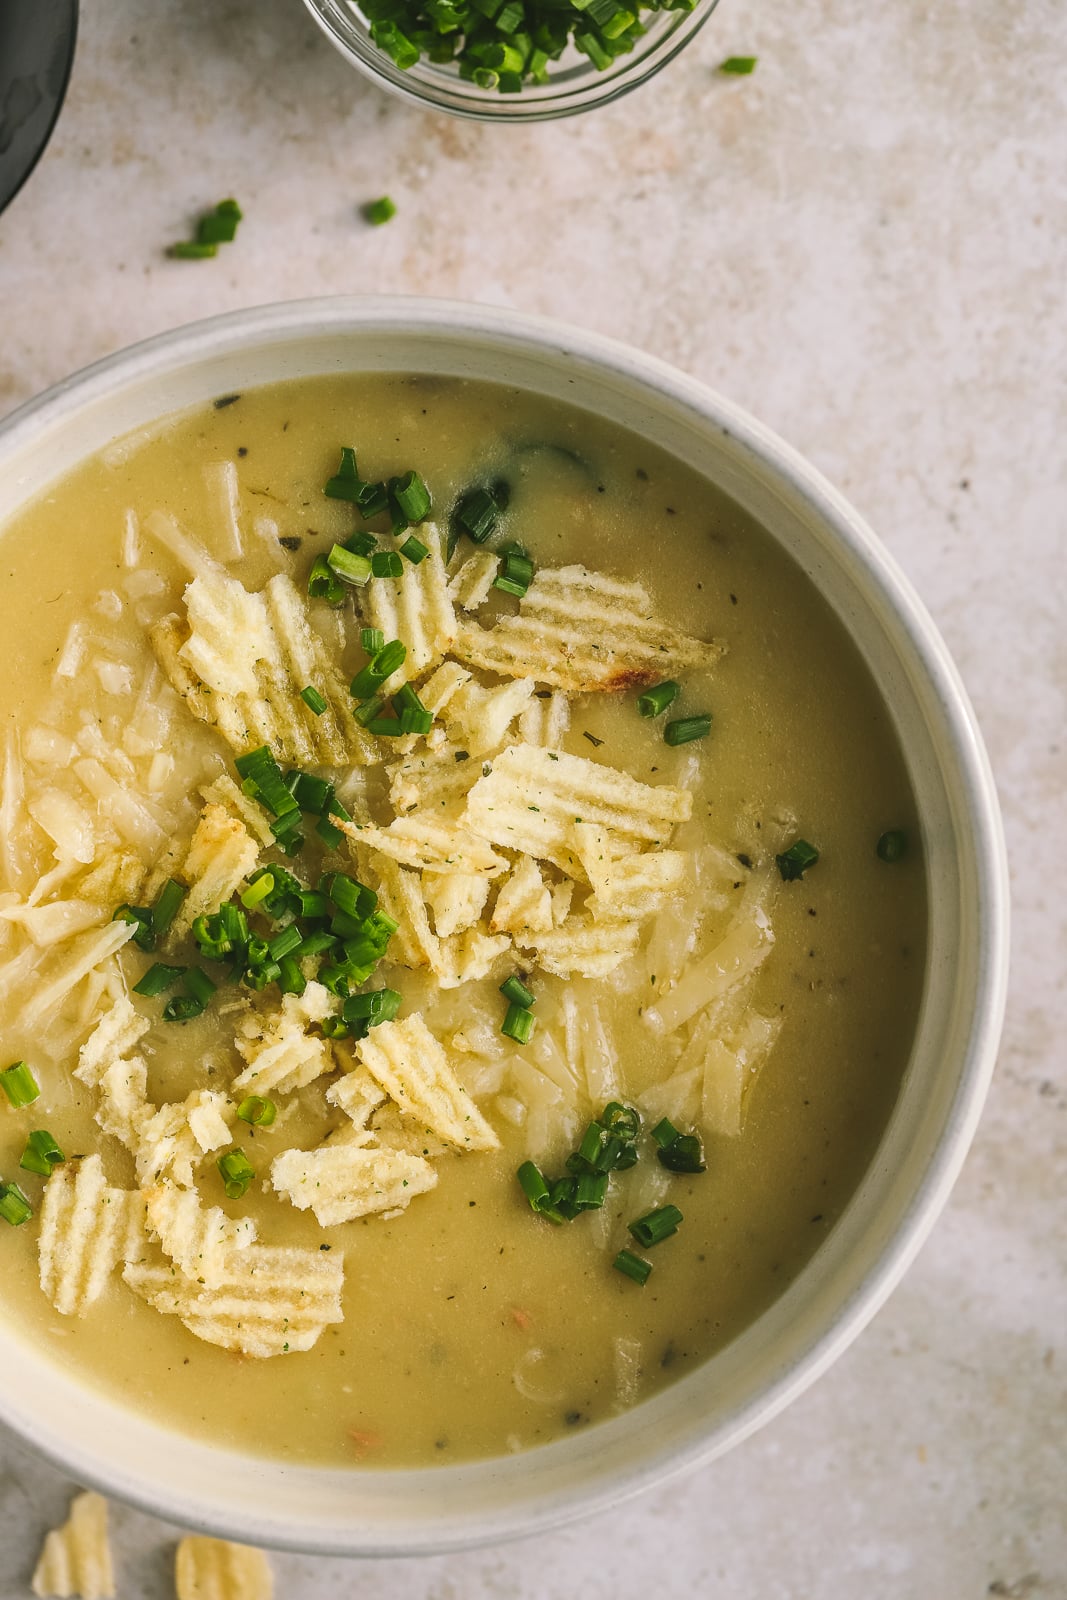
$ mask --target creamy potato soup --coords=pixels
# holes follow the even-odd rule
[[[235,393],[116,444],[66,478],[3,531],[0,859],[0,1240],[6,1316],[69,1371],[165,1424],[240,1450],[329,1465],[407,1466],[516,1452],[610,1417],[694,1368],[760,1315],[820,1247],[871,1162],[895,1100],[913,1035],[924,969],[925,889],[913,797],[887,712],[854,649],[806,578],[736,506],[670,457],[594,417],[503,388],[443,379],[349,376]]]

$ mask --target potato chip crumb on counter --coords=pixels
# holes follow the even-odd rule
[[[175,1558],[175,1583],[177,1600],[272,1600],[274,1592],[273,1574],[267,1556],[258,1549],[224,1540],[189,1534],[178,1543]]]
[[[47,1533],[31,1582],[33,1593],[40,1598],[54,1596],[64,1600],[78,1597],[82,1600],[111,1600],[115,1593],[113,1567],[108,1531],[108,1504],[104,1497],[94,1492],[86,1492],[76,1496],[72,1502],[68,1519],[62,1526]]]

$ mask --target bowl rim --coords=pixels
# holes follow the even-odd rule
[[[994,779],[972,708],[948,649],[909,580],[857,512],[802,455],[742,408],[666,362],[614,340],[546,318],[457,301],[398,296],[316,298],[232,311],[168,331],[118,351],[65,378],[0,421],[0,470],[44,429],[51,433],[93,405],[206,359],[338,334],[422,334],[573,361],[646,389],[686,412],[699,425],[731,436],[808,509],[860,566],[901,630],[924,682],[932,688],[953,742],[944,759],[960,781],[978,891],[974,929],[974,996],[955,1088],[930,1160],[892,1221],[878,1258],[830,1317],[817,1319],[817,1333],[771,1383],[676,1449],[645,1452],[637,1466],[603,1467],[582,1493],[563,1505],[549,1496],[485,1517],[480,1525],[452,1524],[412,1540],[352,1538],[352,1531],[264,1516],[255,1527],[218,1511],[206,1497],[179,1499],[156,1489],[139,1475],[57,1435],[44,1437],[0,1390],[0,1420],[63,1470],[150,1513],[221,1535],[306,1553],[375,1555],[428,1554],[536,1534],[598,1512],[711,1460],[767,1422],[825,1371],[877,1312],[917,1254],[947,1199],[973,1137],[995,1064],[1006,999],[1009,934],[1008,864]],[[437,1467],[429,1473],[461,1472],[462,1468]],[[348,359],[336,371],[357,370]],[[558,1447],[524,1453],[527,1459]]]

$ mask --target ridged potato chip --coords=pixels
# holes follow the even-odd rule
[[[76,1596],[84,1600],[111,1600],[115,1593],[112,1557],[108,1532],[108,1504],[102,1495],[85,1491],[72,1500],[68,1519],[62,1526],[47,1533],[31,1581],[32,1593],[41,1598],[53,1596],[68,1600]]]
[[[499,888],[490,922],[491,931],[508,933],[516,937],[546,932],[554,926],[551,896],[534,859],[523,855]]]
[[[563,737],[570,725],[570,704],[566,695],[557,690],[543,698],[539,694],[530,700],[520,715],[519,732],[523,742],[551,750],[559,750],[562,746]]]
[[[272,1600],[274,1590],[272,1569],[265,1554],[257,1549],[219,1539],[189,1535],[178,1543],[175,1559],[175,1584],[177,1600]]]
[[[219,804],[208,802],[202,811],[178,875],[187,886],[187,892],[176,914],[168,935],[168,944],[172,945],[186,935],[196,917],[214,912],[231,898],[255,866],[260,855],[260,847],[242,822]]]
[[[485,875],[456,872],[452,873],[424,873],[422,879],[422,891],[424,899],[433,913],[435,931],[440,939],[471,928],[478,920],[488,897],[490,881]]]
[[[310,1021],[323,1019],[309,1017],[307,991],[303,997],[285,995],[280,1010],[267,1014],[253,1012],[242,1018],[237,1027],[235,1045],[247,1065],[234,1080],[230,1088],[235,1095],[290,1093],[334,1069],[335,1063],[329,1043],[321,1036],[307,1032]],[[308,990],[320,991],[332,1000],[322,985],[308,984]]]
[[[312,1348],[326,1326],[342,1321],[343,1253],[255,1244],[230,1254],[222,1281],[210,1289],[189,1281],[163,1256],[127,1264],[122,1275],[129,1286],[160,1312],[177,1316],[188,1330],[204,1341],[260,1359]]]
[[[41,1205],[38,1247],[40,1289],[63,1316],[82,1316],[103,1293],[112,1272],[125,1258],[140,1228],[143,1208],[140,1195],[108,1185],[100,1156],[95,1153],[56,1167],[46,1182]]]
[[[424,871],[484,873],[492,877],[506,870],[507,862],[490,848],[482,838],[474,836],[453,819],[420,813],[397,817],[385,829],[372,824],[359,824],[334,817],[330,819],[355,842],[389,857],[404,866]]]
[[[615,580],[577,565],[563,568],[540,568],[520,604],[518,614],[502,618],[488,631],[471,622],[461,628],[451,651],[460,661],[494,673],[537,681],[569,692],[614,691],[649,685],[687,668],[711,665],[723,654],[723,645],[687,638],[655,614],[652,602],[643,585]]]
[[[497,750],[505,740],[510,726],[529,704],[533,695],[533,679],[521,678],[492,688],[485,688],[473,682],[468,683],[450,698],[444,710],[443,716],[448,739],[456,747],[466,749],[472,758],[479,759]]]
[[[455,636],[457,626],[441,552],[441,536],[434,523],[426,523],[418,532],[430,553],[417,565],[405,560],[400,578],[371,578],[360,594],[362,616],[367,626],[382,630],[387,641],[399,639],[406,645],[408,654],[402,672],[405,678],[422,672],[448,651]]]
[[[477,610],[489,597],[500,566],[500,558],[488,550],[478,550],[468,557],[458,568],[449,582],[449,594],[459,608],[466,611]]]
[[[619,836],[619,848],[665,844],[674,826],[690,816],[692,802],[689,790],[644,784],[624,773],[588,759],[526,746],[511,746],[495,759],[490,773],[480,778],[469,792],[462,825],[490,843],[553,862],[571,876],[584,877],[580,856],[574,845],[574,827],[584,824],[596,825]]]
[[[417,1013],[403,1020],[382,1023],[354,1047],[356,1056],[402,1111],[461,1150],[485,1150],[498,1148],[499,1139],[453,1072],[442,1047]]]
[[[604,977],[634,953],[640,931],[639,921],[594,922],[586,915],[580,914],[570,918],[558,928],[541,934],[519,937],[515,941],[522,949],[531,951],[538,965],[561,978],[577,974],[588,977]]]
[[[275,1157],[271,1167],[271,1181],[275,1190],[288,1198],[298,1209],[311,1209],[320,1225],[329,1227],[372,1214],[405,1208],[412,1198],[433,1188],[438,1181],[437,1172],[423,1157],[380,1146],[367,1134],[363,1143],[352,1140],[324,1144],[310,1151],[288,1150]]]
[[[163,1182],[143,1190],[146,1223],[158,1240],[162,1250],[187,1277],[209,1287],[216,1287],[224,1280],[229,1252],[246,1248],[256,1240],[256,1223],[250,1218],[231,1219],[217,1206],[205,1207],[196,1191],[180,1188],[169,1182]]]

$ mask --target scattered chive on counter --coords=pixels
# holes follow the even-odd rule
[[[732,56],[727,58],[720,64],[718,69],[720,73],[739,76],[751,75],[756,68],[758,57],[754,56]]]
[[[181,241],[171,246],[167,254],[176,259],[205,259],[215,257],[219,243],[228,243],[234,240],[238,224],[244,218],[237,201],[231,198],[222,201],[211,211],[202,215],[198,222],[196,239],[188,241]]]
[[[397,208],[394,202],[387,195],[365,203],[361,208],[364,219],[373,226],[380,226],[390,221],[396,214]]]

